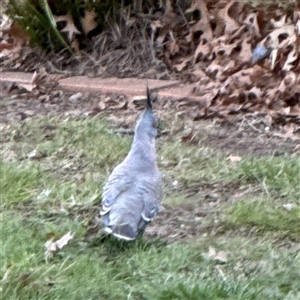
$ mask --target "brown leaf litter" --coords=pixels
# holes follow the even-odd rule
[[[88,54],[84,49],[76,47],[79,56],[71,58],[51,54],[47,55],[38,55],[36,49],[30,50],[21,46],[29,39],[18,29],[14,29],[15,24],[3,17],[1,30],[2,38],[2,65],[6,68],[12,68],[24,70],[37,70],[42,64],[48,72],[59,72],[67,74],[86,74],[90,76],[116,76],[120,77],[137,76],[166,79],[177,78],[186,83],[190,98],[199,103],[194,110],[194,120],[209,117],[231,118],[232,115],[247,113],[261,113],[272,117],[272,120],[283,119],[287,122],[299,123],[300,103],[300,7],[291,3],[293,10],[284,10],[279,6],[274,5],[259,7],[253,7],[244,2],[228,1],[194,1],[191,7],[177,7],[171,0],[165,2],[165,10],[158,13],[151,10],[140,19],[125,9],[120,16],[124,22],[115,22],[109,29],[94,37]],[[61,31],[66,33],[69,41],[76,41],[78,46],[80,42],[77,36],[79,32],[69,14],[62,16],[55,16],[56,22],[66,22]],[[95,28],[95,12],[89,10],[82,19],[85,34]],[[263,53],[253,65],[253,53],[258,46]],[[99,110],[104,110],[111,104],[103,102],[99,104]],[[183,105],[185,110],[192,103],[188,99]],[[148,27],[151,29],[147,34],[139,29]],[[14,40],[12,45],[6,44],[10,37]],[[112,104],[117,107],[126,108],[123,104]],[[32,87],[24,87],[31,92]]]

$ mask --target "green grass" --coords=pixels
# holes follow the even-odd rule
[[[289,293],[292,299],[296,299],[299,276],[299,254],[291,253],[287,250],[275,250],[266,245],[266,241],[247,240],[243,238],[225,239],[208,239],[192,241],[184,244],[176,244],[166,245],[157,241],[147,241],[140,239],[135,242],[124,245],[113,240],[108,239],[101,241],[96,245],[91,246],[82,242],[80,235],[72,242],[56,257],[50,260],[45,260],[43,250],[43,244],[47,237],[46,232],[38,222],[27,222],[8,213],[2,219],[2,235],[5,242],[1,250],[2,267],[2,274],[10,270],[6,280],[2,284],[3,299],[83,299],[122,299],[128,297],[132,299],[199,299],[203,297],[209,299],[280,299]],[[213,245],[218,249],[225,249],[229,255],[228,264],[219,266],[204,255],[209,245]],[[72,229],[65,226],[64,230]]]
[[[253,158],[249,158],[242,161],[238,168],[229,176],[233,179],[237,179],[242,183],[249,183],[260,184],[268,195],[271,191],[276,192],[280,197],[284,197],[296,200],[296,199],[300,200],[300,187],[299,183],[300,179],[300,156],[295,154],[293,155],[286,155],[282,157],[266,157],[258,159]]]
[[[108,239],[101,241],[96,245],[91,246],[82,242],[80,235],[72,242],[57,256],[50,260],[45,260],[43,250],[43,244],[47,237],[46,233],[38,223],[28,222],[8,214],[2,220],[2,232],[4,244],[1,251],[2,267],[1,273],[9,272],[7,278],[2,284],[3,299],[125,299],[182,299],[220,299],[280,299],[289,294],[290,299],[296,299],[299,279],[299,254],[291,253],[287,250],[273,250],[265,241],[249,240],[243,238],[225,239],[202,239],[182,244],[166,245],[157,241],[147,241],[139,239],[135,242],[124,245],[113,240]],[[208,246],[213,244],[217,249],[225,249],[229,255],[228,263],[224,265],[219,265],[205,256]]]
[[[239,225],[247,225],[250,227],[256,226],[259,231],[272,231],[279,232],[283,235],[289,236],[299,240],[300,236],[300,206],[295,204],[290,210],[285,209],[285,208],[274,203],[271,198],[267,198],[261,199],[246,199],[234,204],[231,209],[228,215],[228,222]]]
[[[221,153],[213,149],[190,146],[165,138],[158,152],[158,161],[164,176],[167,196],[165,200],[168,209],[185,209],[186,205],[193,206],[193,198],[186,198],[190,188],[198,187],[201,194],[219,186],[228,186],[235,192],[240,189],[256,190],[238,200],[221,201],[217,206],[212,206],[206,218],[211,227],[203,227],[203,233],[197,237],[171,243],[148,237],[141,237],[133,242],[125,243],[99,234],[91,240],[85,238],[86,232],[97,213],[103,185],[113,166],[124,158],[130,146],[131,137],[118,134],[103,121],[96,118],[44,119],[26,119],[21,125],[12,125],[1,131],[1,152],[3,159],[0,164],[1,178],[1,244],[0,251],[1,263],[0,276],[2,297],[9,300],[22,299],[176,299],[299,299],[300,263],[299,253],[293,244],[300,240],[299,225],[299,155],[287,155],[280,157],[243,157],[241,163],[230,163],[226,158],[229,153]],[[44,243],[51,238],[58,239],[69,231],[74,232],[74,239],[54,257],[44,257]],[[227,262],[222,264],[207,256],[209,246],[227,253]],[[284,209],[283,204],[292,204],[292,210]],[[290,248],[277,246],[288,243]],[[174,180],[178,181],[177,188],[172,185]],[[221,221],[213,224],[215,216]]]
[[[1,200],[1,206],[13,205],[23,201],[30,200],[31,196],[35,189],[39,186],[40,182],[40,171],[36,168],[21,167],[14,164],[5,164],[0,160],[0,174]]]
[[[160,156],[160,162],[161,167],[165,168],[167,178],[179,181],[179,185],[190,186],[197,184],[212,184],[216,182],[230,183],[235,182],[241,185],[253,184],[261,186],[266,194],[273,193],[277,193],[277,197],[284,197],[294,199],[292,200],[300,199],[300,185],[298,184],[300,180],[300,156],[297,154],[278,157],[268,157],[258,158],[246,156],[242,158],[241,163],[230,163],[226,158],[229,153],[220,153],[219,151],[205,147],[199,147],[184,145],[178,142],[167,143],[159,152]]]

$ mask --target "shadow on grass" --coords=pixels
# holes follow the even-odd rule
[[[131,241],[127,241],[118,239],[113,236],[102,233],[94,239],[89,243],[89,247],[100,247],[111,257],[117,257],[121,253],[123,253],[132,250],[137,251],[135,250],[146,252],[151,248],[155,248],[159,252],[162,248],[166,247],[167,243],[156,237],[150,238],[145,238],[141,233],[135,240]]]

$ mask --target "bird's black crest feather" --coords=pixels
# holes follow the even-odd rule
[[[147,107],[151,109],[152,109],[152,103],[150,93],[149,87],[148,86],[148,82],[147,85]]]

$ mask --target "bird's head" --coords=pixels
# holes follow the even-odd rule
[[[139,118],[139,119],[136,126],[135,131],[136,134],[140,134],[142,135],[147,134],[149,137],[154,138],[157,136],[157,126],[158,122],[156,117],[153,112],[152,107],[152,102],[151,100],[149,88],[147,86],[147,105],[144,111]]]

